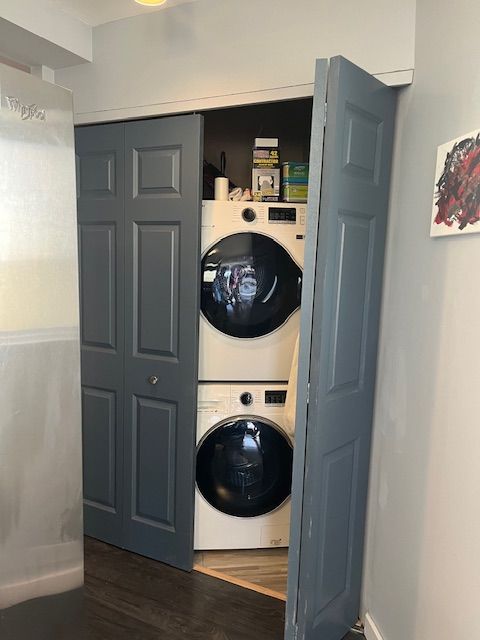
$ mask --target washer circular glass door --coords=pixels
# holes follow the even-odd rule
[[[202,260],[202,276],[201,309],[208,322],[224,334],[239,338],[254,338],[267,335],[280,327],[300,305],[302,271],[287,251],[274,239],[259,233],[242,232],[230,235],[220,240],[207,251]]]
[[[293,452],[292,446],[286,435],[266,419],[248,416],[222,421],[203,438],[198,446],[196,472],[197,487],[209,504],[225,514],[240,517],[253,517],[266,514],[281,506],[290,495],[291,491]]]

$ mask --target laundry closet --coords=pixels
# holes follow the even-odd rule
[[[81,317],[85,532],[89,535],[186,570],[196,569],[238,582],[257,582],[256,587],[286,598],[287,548],[293,545],[288,566],[287,635],[331,627],[339,639],[358,617],[370,439],[396,93],[341,57],[317,63],[315,97],[141,120],[78,127],[76,133]],[[278,137],[281,161],[310,163],[308,202],[212,201],[211,176],[219,169],[240,188],[251,187],[252,148],[257,137]],[[298,352],[298,410],[285,413],[289,378]]]
[[[201,232],[201,289],[199,333],[195,535],[196,565],[199,570],[217,570],[227,559],[211,550],[243,550],[233,558],[243,578],[241,566],[268,564],[271,577],[259,576],[264,588],[284,584],[279,595],[285,598],[294,430],[286,427],[284,414],[287,388],[298,331],[307,203],[218,202],[211,199],[207,172],[225,156],[225,174],[234,185],[251,188],[252,149],[256,136],[276,136],[279,140],[281,161],[309,162],[312,98],[294,100],[213,110],[202,113],[204,124],[204,165]],[[121,340],[125,332],[117,333],[125,321],[123,296],[117,281],[127,282],[121,257],[124,252],[122,180],[124,173],[118,165],[124,125],[115,123],[77,129],[77,152],[79,157],[80,223],[83,359],[85,523],[86,533],[125,547],[125,504],[120,504],[133,494],[133,487],[127,492],[126,469],[118,469],[125,463],[127,448],[133,455],[134,441],[126,436],[120,401],[125,390],[119,377],[126,376]],[[244,286],[253,286],[261,303],[251,305],[233,324],[220,312],[212,294],[212,275],[235,257],[250,260]],[[116,415],[108,415],[109,441],[98,441],[100,422],[105,419],[105,391],[115,386]],[[109,327],[117,330],[115,354],[111,352],[112,336],[103,342],[100,353],[96,333],[108,330],[104,313],[108,310]],[[88,182],[98,180],[106,162],[112,193]],[[99,367],[103,374],[101,394],[85,381],[98,374]],[[149,494],[145,469],[138,469],[137,488]],[[282,210],[292,214],[292,220],[270,220],[268,212]],[[153,390],[164,383],[157,370],[147,377]],[[281,548],[285,549],[250,557],[246,549]],[[141,447],[136,457],[142,467],[150,463]],[[105,216],[110,208],[114,224],[105,226]],[[115,506],[104,499],[107,494],[115,495]],[[254,212],[252,221],[246,221],[243,211]],[[247,442],[247,451],[238,448],[238,442]],[[144,313],[155,314],[155,304]],[[141,403],[136,412],[146,413]],[[146,154],[139,158],[145,168]],[[219,458],[219,449],[225,452],[225,458]],[[164,267],[153,260],[156,269]],[[109,291],[100,290],[103,282]]]
[[[211,200],[210,182],[205,175],[201,239],[201,281],[195,531],[195,569],[255,588],[280,598],[286,598],[288,545],[290,525],[290,499],[293,457],[294,425],[288,424],[285,413],[286,397],[299,330],[300,305],[307,203],[260,202]],[[225,161],[224,172],[233,188],[252,190],[252,147],[259,136],[279,141],[279,164],[285,161],[308,165],[311,123],[312,99],[302,99],[204,112],[204,150],[206,172]]]

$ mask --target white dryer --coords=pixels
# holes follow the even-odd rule
[[[304,248],[306,204],[204,201],[202,213],[201,317],[200,326],[199,381],[288,381],[294,346],[298,334]]]
[[[289,546],[290,500],[293,454],[292,443],[282,427],[287,385],[231,384],[200,384],[198,399],[195,530],[195,550],[246,549]]]

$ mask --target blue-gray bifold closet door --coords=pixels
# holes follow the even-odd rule
[[[199,115],[84,127],[76,129],[81,320],[85,533],[94,537],[185,569],[191,569],[193,560],[194,479],[199,301],[202,119]]]
[[[127,123],[125,129],[126,186],[125,197],[126,277],[125,408],[125,468],[124,483],[125,503],[124,546],[133,551],[185,569],[191,569],[193,560],[194,479],[198,350],[202,141],[202,116],[192,115]]]
[[[331,59],[327,75],[326,61],[318,61],[310,163],[310,191],[303,294],[295,457],[292,499],[292,521],[286,637],[307,640],[340,640],[356,621],[359,614],[365,521],[385,242],[396,101],[396,92],[343,58]],[[327,109],[325,131],[325,87],[327,91]],[[310,382],[309,402],[306,394]]]
[[[124,363],[124,124],[114,124],[77,128],[75,134],[77,177],[77,211],[78,221],[82,398],[84,528],[87,535],[121,546],[123,533]]]

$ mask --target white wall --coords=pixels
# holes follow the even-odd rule
[[[140,116],[167,112],[173,103],[181,102],[184,109],[205,107],[198,100],[205,97],[244,93],[313,82],[315,58],[342,54],[374,74],[413,69],[415,0],[366,0],[360,5],[357,0],[297,0],[294,4],[289,0],[203,0],[102,25],[94,29],[94,60],[92,64],[57,71],[56,82],[74,90],[77,122]]]
[[[29,65],[44,65],[54,68],[86,62],[92,60],[92,30],[89,26],[54,7],[49,0],[0,0],[0,52],[9,57]]]
[[[389,236],[377,392],[377,399],[364,598],[364,608],[371,614],[384,640],[467,640],[476,637],[480,604],[480,358],[480,286],[479,282],[480,234],[463,238],[429,239],[429,230],[437,145],[480,127],[480,42],[478,35],[480,4],[475,0],[417,0],[415,81],[413,87],[403,90],[400,105]]]

